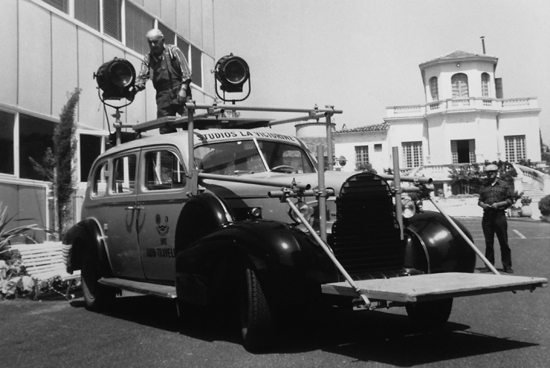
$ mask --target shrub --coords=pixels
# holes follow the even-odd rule
[[[547,195],[541,199],[538,206],[540,211],[543,216],[550,216],[550,195]]]

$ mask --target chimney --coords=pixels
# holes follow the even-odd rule
[[[483,54],[486,54],[485,46],[484,37],[485,36],[481,36],[482,44]]]

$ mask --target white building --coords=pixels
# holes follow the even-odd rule
[[[492,56],[457,51],[419,65],[425,92],[425,103],[411,106],[392,106],[387,108],[383,124],[335,132],[335,157],[342,155],[348,159],[348,163],[342,170],[353,171],[357,164],[365,161],[370,162],[379,173],[392,166],[392,147],[398,147],[401,171],[406,172],[421,167],[424,174],[442,182],[448,180],[448,165],[455,164],[482,163],[501,160],[515,163],[528,159],[535,162],[540,161],[541,155],[538,106],[536,97],[504,98],[501,79],[495,76],[498,59]]]
[[[163,32],[167,43],[176,44],[186,55],[192,70],[193,99],[200,103],[212,103],[215,96],[213,76],[210,72],[215,66],[213,0],[2,0],[0,4],[0,33],[4,38],[0,68],[0,175],[0,202],[9,207],[9,213],[32,220],[15,224],[34,223],[52,227],[48,210],[48,185],[32,168],[29,157],[40,160],[48,146],[52,146],[53,128],[59,121],[59,115],[68,98],[67,93],[79,88],[81,93],[76,116],[78,145],[76,175],[81,187],[85,186],[88,172],[95,157],[105,149],[108,135],[113,132],[114,108],[103,108],[93,75],[102,64],[116,57],[127,59],[139,73],[142,56],[149,50],[144,36],[149,29],[158,28]],[[132,124],[156,118],[155,90],[149,81],[146,90],[136,95],[135,102],[122,110],[122,124]]]

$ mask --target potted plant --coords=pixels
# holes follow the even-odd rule
[[[541,220],[545,221],[550,222],[550,195],[547,195],[541,199],[538,206],[541,213]]]
[[[521,199],[521,216],[524,217],[531,217],[533,213],[532,212],[530,205],[533,199],[528,196],[522,196]]]
[[[516,190],[512,196],[513,205],[509,208],[509,213],[510,217],[520,217],[521,215],[521,208],[516,205],[517,201],[523,196],[523,192],[519,193]]]

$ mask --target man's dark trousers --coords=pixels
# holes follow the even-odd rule
[[[495,264],[494,255],[494,236],[497,236],[500,246],[502,263],[504,268],[512,267],[511,252],[508,242],[507,222],[505,212],[501,210],[488,210],[484,212],[482,220],[482,227],[485,238],[486,246],[485,256],[493,265]]]

